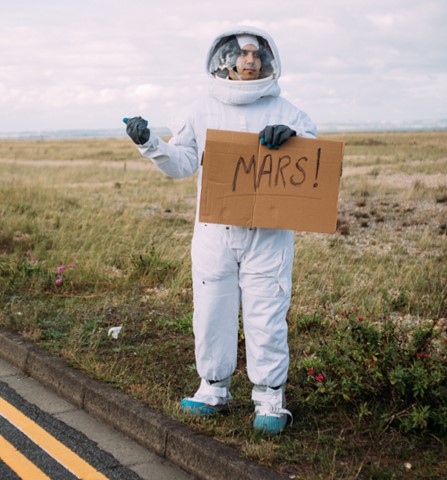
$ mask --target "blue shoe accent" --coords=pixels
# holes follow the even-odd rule
[[[182,412],[196,416],[200,416],[204,417],[208,416],[215,415],[222,412],[226,409],[226,405],[217,405],[215,406],[200,402],[194,400],[189,398],[185,398],[181,400],[180,405]]]
[[[260,431],[264,433],[275,435],[281,433],[285,427],[287,423],[287,415],[276,416],[266,415],[256,415],[253,425],[254,429]]]

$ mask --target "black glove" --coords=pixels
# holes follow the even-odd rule
[[[141,145],[146,143],[150,137],[150,131],[147,126],[148,126],[148,121],[139,116],[138,117],[124,118],[123,121],[127,124],[126,131],[135,144]]]
[[[291,137],[296,135],[296,131],[293,130],[287,126],[283,125],[268,125],[259,133],[260,141],[261,145],[267,144],[267,147],[270,148],[278,149],[280,145]]]

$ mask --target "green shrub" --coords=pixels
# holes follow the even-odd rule
[[[334,328],[320,331],[320,335],[309,343],[303,359],[296,365],[298,382],[294,389],[298,399],[309,407],[317,409],[338,406],[343,406],[356,413],[359,419],[376,412],[380,412],[380,418],[375,418],[379,427],[397,426],[404,431],[447,431],[447,335],[443,320],[435,321],[415,322],[410,316],[396,317],[374,323],[366,319],[358,311],[343,312],[326,320]]]

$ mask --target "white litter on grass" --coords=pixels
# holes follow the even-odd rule
[[[122,328],[122,326],[115,326],[117,327],[113,327],[109,328],[108,332],[108,336],[112,337],[114,339],[118,339],[120,333]]]

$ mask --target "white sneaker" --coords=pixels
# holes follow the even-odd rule
[[[180,407],[183,412],[197,416],[207,416],[214,415],[218,413],[223,413],[227,410],[228,402],[232,399],[229,389],[230,379],[226,379],[215,383],[202,379],[199,389],[198,389],[193,398],[185,398],[181,400]]]
[[[253,425],[254,429],[269,434],[279,434],[285,427],[289,416],[292,424],[293,417],[290,411],[285,408],[285,385],[275,389],[265,386],[256,385],[253,389],[252,394],[252,399],[255,405],[255,417]]]

